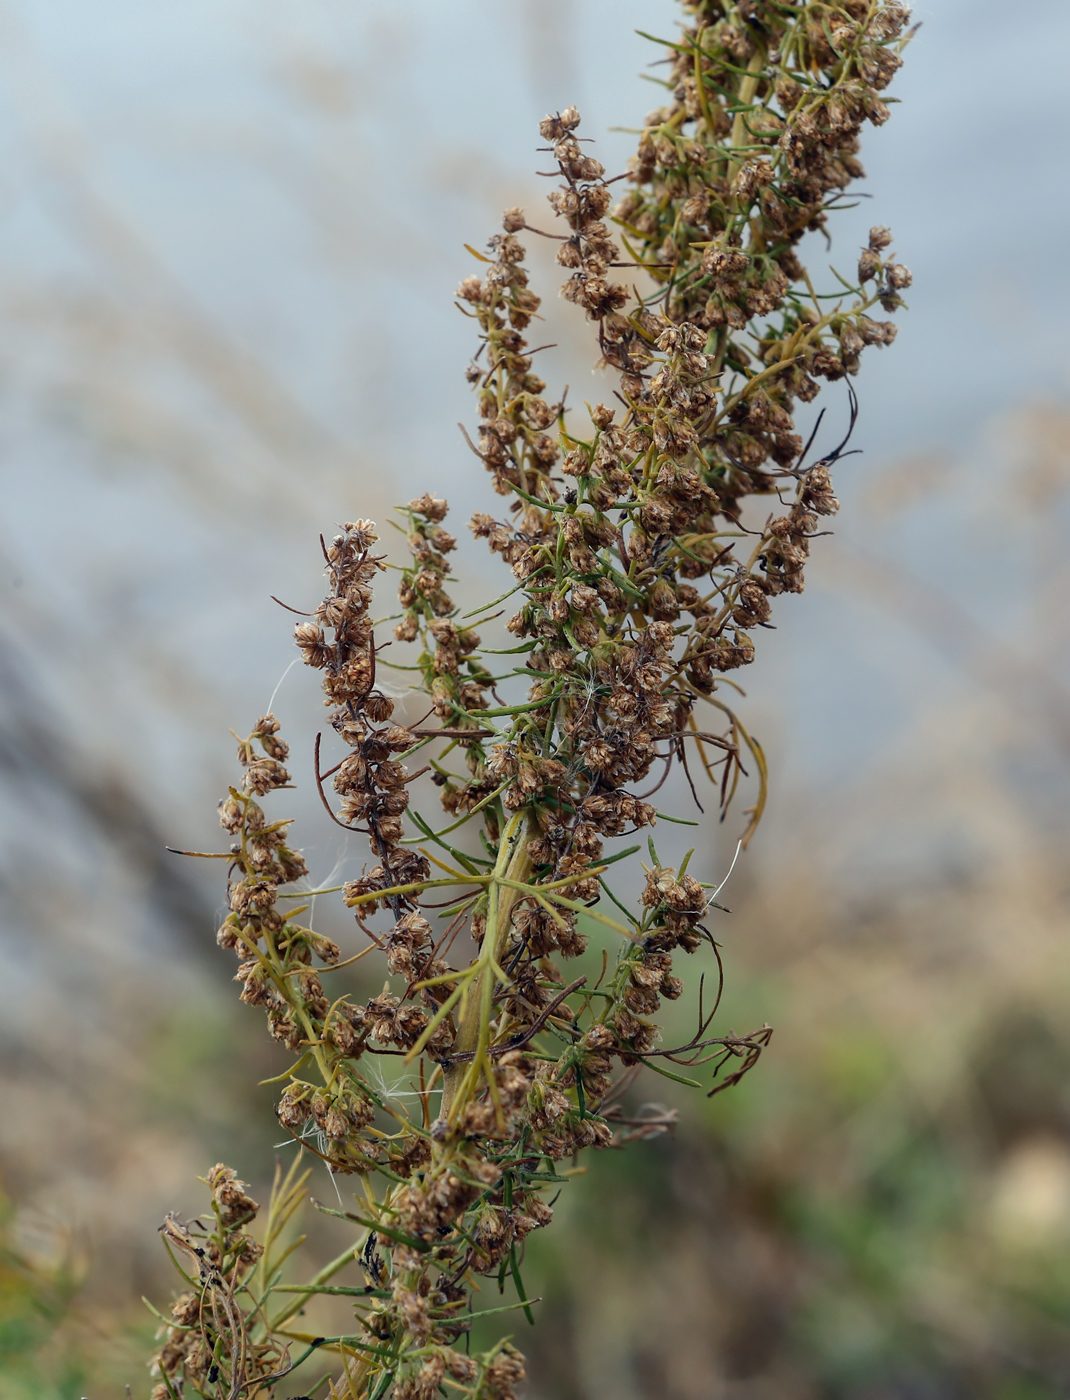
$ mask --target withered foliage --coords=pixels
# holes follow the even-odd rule
[[[156,1397],[264,1395],[313,1349],[336,1353],[328,1394],[362,1400],[424,1400],[443,1392],[511,1400],[524,1373],[521,1355],[506,1342],[477,1357],[462,1349],[476,1276],[511,1279],[527,1312],[520,1272],[525,1236],[549,1222],[564,1163],[581,1151],[663,1131],[672,1115],[623,1109],[620,1093],[644,1064],[676,1078],[702,1065],[711,1094],[735,1082],[755,1063],[771,1032],[715,1037],[701,998],[693,1036],[667,1048],[653,1016],[685,989],[673,962],[705,947],[720,980],[708,883],[651,855],[635,913],[610,891],[611,864],[641,851],[605,845],[655,825],[653,798],[673,764],[713,777],[725,809],[749,764],[760,781],[744,840],[760,816],[765,780],[763,753],[725,699],[726,673],[749,663],[778,594],[801,591],[810,542],[837,508],[829,473],[845,444],[814,463],[794,424],[795,402],[813,400],[822,380],[854,375],[864,346],[890,344],[895,326],[869,313],[895,311],[911,275],[891,256],[889,231],[874,227],[852,282],[820,295],[797,254],[801,238],[820,231],[860,170],[859,129],[889,116],[882,94],[899,65],[908,11],[899,3],[702,2],[665,58],[668,104],[648,116],[617,207],[603,168],[582,143],[574,107],[546,118],[539,129],[560,180],[549,199],[561,225],[537,231],[515,207],[458,297],[479,328],[479,352],[469,371],[481,423],[472,443],[506,509],[474,516],[470,529],[513,570],[512,646],[488,649],[445,591],[456,540],[445,528],[446,502],[427,494],[403,509],[412,559],[403,570],[394,642],[410,643],[427,713],[402,725],[379,681],[381,649],[369,611],[383,560],[371,522],[352,522],[326,544],[328,594],[295,634],[305,661],[320,672],[340,757],[324,772],[317,740],[315,780],[332,821],[367,838],[373,862],[339,888],[360,932],[355,954],[299,922],[304,861],[258,799],[289,783],[286,747],[270,714],[238,748],[244,776],[220,807],[233,840],[229,912],[218,939],[240,957],[241,1000],[265,1010],[271,1035],[295,1055],[278,1102],[279,1124],[338,1176],[362,1177],[343,1254],[308,1285],[286,1285],[236,1225],[224,1192],[239,1193],[244,1225],[256,1209],[223,1167],[211,1174],[218,1224],[214,1235],[169,1220],[166,1231],[190,1278],[158,1356]],[[540,307],[525,267],[524,231],[556,239],[566,296],[593,324],[610,391],[580,428],[535,372],[526,334]],[[302,1333],[294,1316],[311,1297],[332,1292],[353,1300],[352,1332],[327,1339]],[[381,954],[388,982],[363,1005],[331,981],[336,969]],[[429,771],[448,817],[441,829],[410,806],[410,783]],[[266,1234],[269,1249],[304,1188],[296,1168],[278,1188]],[[570,979],[565,969],[598,930],[615,940],[616,955]],[[328,1282],[348,1265],[363,1270],[362,1285]]]

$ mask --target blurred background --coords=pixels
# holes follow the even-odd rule
[[[167,1209],[200,1210],[199,1172],[222,1159],[264,1191],[277,1134],[261,1079],[283,1068],[258,1014],[240,1006],[212,934],[222,899],[218,871],[164,851],[216,845],[215,803],[234,773],[232,738],[273,702],[295,747],[297,833],[317,880],[362,857],[308,800],[310,735],[321,713],[313,679],[291,664],[290,623],[268,595],[305,607],[320,596],[317,534],[430,489],[450,497],[455,529],[486,499],[482,470],[453,425],[472,416],[463,370],[474,345],[452,293],[507,204],[546,220],[536,121],[573,100],[612,172],[658,92],[638,75],[656,54],[634,31],[672,34],[670,0],[360,0],[0,1],[0,895],[3,900],[0,1161],[0,1396],[7,1400],[146,1395],[153,1323],[138,1296],[165,1300],[172,1285],[155,1230]],[[711,1101],[649,1090],[681,1111],[676,1136],[593,1160],[529,1255],[529,1287],[546,1296],[539,1327],[517,1338],[531,1359],[531,1400],[1045,1400],[1070,1394],[1070,945],[1068,933],[1070,382],[1065,73],[1070,11],[1056,0],[1010,11],[995,0],[928,0],[885,128],[866,133],[867,194],[810,265],[851,267],[870,223],[888,223],[916,280],[895,347],[865,357],[856,456],[839,466],[836,536],[818,542],[805,596],[784,599],[746,680],[745,714],[767,747],[774,782],[768,816],[725,891],[726,1030],[775,1025],[772,1047],[743,1086]],[[531,247],[557,364],[541,372],[580,399],[602,397],[585,328],[557,299],[545,248]],[[472,604],[504,587],[493,560],[474,550],[458,597]],[[726,868],[736,841],[732,818],[698,849],[708,876]],[[823,393],[829,446],[846,422],[845,394]]]

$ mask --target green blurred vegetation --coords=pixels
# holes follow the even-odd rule
[[[15,1210],[8,1200],[0,1198],[0,1378],[0,1393],[14,1396],[51,1393],[59,1395],[79,1384],[84,1375],[76,1357],[65,1356],[48,1368],[56,1377],[49,1390],[44,1390],[43,1357],[66,1314],[73,1294],[77,1291],[78,1280],[66,1263],[48,1265],[33,1261],[17,1240]]]
[[[94,1384],[111,1385],[112,1393],[120,1394],[119,1375],[128,1371],[133,1354],[148,1345],[152,1330],[139,1319],[114,1318],[93,1322],[78,1296],[84,1293],[86,1262],[78,1258],[72,1241],[43,1221],[22,1219],[9,1199],[0,1196],[0,1396],[5,1400],[62,1400],[81,1395]]]

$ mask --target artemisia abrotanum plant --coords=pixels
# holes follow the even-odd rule
[[[856,370],[864,347],[889,344],[909,272],[890,255],[890,232],[874,227],[853,276],[818,291],[798,252],[860,176],[859,130],[890,115],[882,94],[898,68],[909,12],[893,0],[845,0],[844,4],[700,0],[662,62],[667,104],[647,117],[617,200],[570,107],[539,126],[560,178],[549,198],[558,223],[538,230],[514,207],[458,295],[479,336],[470,376],[480,421],[472,442],[501,506],[475,515],[469,527],[512,570],[509,638],[491,650],[476,628],[504,599],[462,617],[445,589],[457,541],[444,524],[447,502],[425,494],[402,510],[411,558],[402,571],[392,662],[410,666],[423,697],[404,724],[381,684],[383,638],[370,620],[374,588],[385,566],[371,522],[347,523],[325,548],[327,596],[295,633],[328,698],[328,744],[316,743],[316,779],[332,820],[364,839],[372,855],[339,890],[355,921],[346,949],[300,922],[308,891],[305,862],[265,797],[290,782],[278,721],[265,715],[238,748],[243,774],[220,807],[231,853],[230,910],[217,939],[238,956],[242,1000],[266,1013],[269,1032],[291,1055],[276,1108],[281,1126],[344,1184],[338,1257],[303,1284],[291,1281],[285,1228],[306,1193],[303,1167],[279,1178],[263,1231],[249,1230],[258,1208],[228,1167],[210,1171],[211,1223],[168,1218],[164,1235],[188,1283],[164,1328],[153,1399],[265,1397],[312,1355],[323,1371],[306,1392],[358,1400],[427,1400],[440,1394],[511,1400],[524,1376],[522,1356],[507,1340],[478,1355],[468,1349],[476,1281],[495,1280],[530,1315],[521,1276],[525,1237],[551,1222],[551,1203],[579,1151],[662,1130],[666,1119],[621,1108],[621,1085],[644,1066],[716,1093],[754,1064],[770,1032],[718,1037],[705,1010],[685,1044],[664,1039],[655,1021],[663,998],[680,998],[679,954],[719,962],[708,922],[713,888],[688,866],[663,867],[650,838],[660,780],[673,765],[714,779],[724,808],[748,766],[760,784],[745,836],[760,816],[765,777],[762,751],[735,713],[729,673],[750,662],[778,594],[801,591],[810,542],[837,507],[829,470],[842,448],[815,462],[794,426],[795,405]],[[525,335],[540,306],[525,267],[525,232],[556,239],[566,298],[584,310],[606,373],[605,403],[569,417],[535,371]],[[352,1322],[341,1336],[309,1334],[300,1313],[319,1294],[346,1298]],[[381,962],[384,990],[358,1005],[336,971],[365,956]],[[642,862],[645,882],[637,902],[612,892],[615,862]],[[429,771],[446,816],[414,810],[410,783]]]

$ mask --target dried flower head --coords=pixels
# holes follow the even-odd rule
[[[229,906],[218,940],[238,956],[242,1001],[265,1012],[270,1033],[292,1056],[276,1106],[281,1129],[338,1175],[365,1178],[345,1219],[358,1231],[338,1260],[292,1299],[278,1278],[279,1232],[305,1192],[300,1167],[277,1180],[262,1247],[243,1232],[259,1209],[228,1167],[210,1172],[215,1229],[169,1219],[164,1234],[189,1277],[156,1360],[160,1396],[266,1394],[300,1362],[289,1320],[344,1267],[364,1280],[343,1285],[356,1319],[347,1335],[309,1342],[337,1354],[336,1398],[418,1400],[443,1393],[512,1400],[525,1377],[521,1355],[506,1342],[477,1357],[461,1351],[476,1277],[511,1278],[530,1317],[520,1273],[526,1236],[549,1223],[562,1160],[671,1127],[664,1111],[627,1117],[617,1097],[637,1067],[703,1069],[710,1095],[739,1081],[769,1042],[769,1026],[744,1036],[711,1034],[716,1000],[678,1045],[654,1019],[685,990],[679,955],[720,959],[709,921],[717,891],[688,868],[663,864],[650,833],[661,814],[653,800],[674,765],[710,777],[726,810],[750,764],[760,784],[742,839],[751,835],[764,803],[765,757],[728,701],[780,594],[802,592],[811,543],[838,508],[830,471],[844,453],[858,406],[838,447],[814,461],[794,418],[825,381],[855,376],[863,349],[892,342],[895,326],[868,313],[896,310],[912,279],[876,226],[842,295],[819,296],[797,252],[805,232],[823,229],[859,166],[859,132],[889,115],[883,94],[900,61],[907,9],[878,0],[782,5],[689,0],[690,23],[668,54],[668,103],[647,118],[616,209],[604,168],[578,134],[581,114],[571,106],[539,124],[560,181],[550,195],[565,298],[583,311],[609,384],[581,426],[535,372],[525,333],[539,309],[518,234],[539,231],[514,207],[457,297],[480,339],[469,375],[480,421],[470,445],[489,473],[502,508],[474,515],[469,527],[511,571],[510,646],[487,648],[479,633],[459,611],[447,590],[457,539],[446,527],[447,502],[427,493],[401,509],[410,556],[401,571],[392,641],[413,647],[403,663],[386,659],[371,613],[373,589],[386,564],[370,521],[347,522],[325,546],[327,594],[294,634],[304,661],[320,675],[336,749],[325,771],[317,737],[314,780],[331,821],[365,839],[369,860],[340,886],[355,919],[356,952],[299,923],[306,864],[259,802],[291,782],[277,720],[265,715],[238,747],[243,776],[219,807],[231,840]],[[612,864],[643,849],[615,844],[640,832],[650,858],[638,907],[632,911],[610,886]],[[379,678],[386,663],[416,673],[427,713],[402,725]],[[333,973],[377,954],[383,989],[359,1004]],[[413,783],[425,773],[438,790],[444,821],[413,807]],[[584,959],[592,934],[612,936],[616,955]]]

